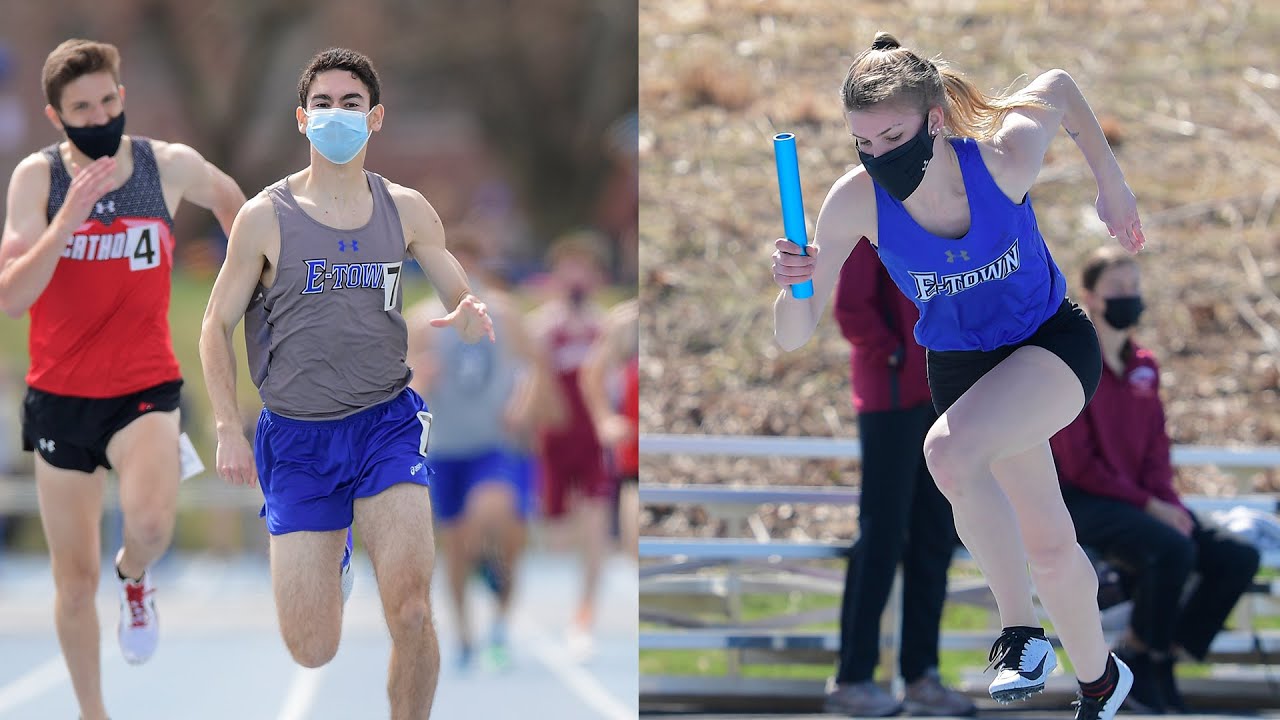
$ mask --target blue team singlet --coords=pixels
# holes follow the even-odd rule
[[[1066,294],[1066,280],[1054,262],[1038,228],[1029,195],[1022,204],[1014,204],[998,187],[982,160],[977,142],[967,138],[949,140],[958,158],[970,211],[970,229],[959,239],[942,238],[928,232],[915,221],[900,202],[874,183],[877,206],[879,254],[884,265],[902,292],[918,306],[921,315],[914,332],[918,344],[935,351],[968,350],[989,351],[1025,340],[1058,310]]]

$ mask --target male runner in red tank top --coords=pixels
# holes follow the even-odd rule
[[[604,312],[590,295],[600,282],[602,265],[597,246],[604,241],[593,233],[574,233],[555,242],[549,250],[555,296],[532,313],[531,324],[557,382],[561,423],[544,432],[540,444],[540,463],[545,517],[563,534],[570,509],[569,496],[576,495],[573,509],[581,532],[575,543],[584,550],[584,573],[582,595],[568,637],[573,656],[583,658],[591,652],[591,632],[596,594],[609,533],[608,510],[614,487],[604,465],[604,453],[579,384],[579,369],[600,333]]]
[[[36,452],[35,473],[44,530],[51,554],[57,632],[83,720],[107,718],[101,687],[98,619],[94,603],[100,564],[99,534],[106,469],[117,471],[124,522],[124,544],[114,558],[122,596],[118,637],[125,660],[136,665],[153,654],[159,633],[148,566],[163,554],[173,534],[180,471],[178,401],[182,379],[169,334],[168,315],[173,254],[172,216],[183,199],[212,210],[226,232],[245,198],[235,182],[188,146],[123,135],[125,91],[119,82],[119,52],[113,45],[68,39],[49,54],[42,73],[49,120],[67,139],[24,158],[13,171],[0,254],[0,307],[13,318],[30,311],[28,391],[22,408],[24,449]]]
[[[639,509],[638,488],[639,456],[638,299],[633,298],[612,308],[599,338],[580,370],[580,381],[582,392],[595,424],[596,433],[603,445],[612,449],[613,461],[611,469],[618,483],[618,525],[621,545],[634,558],[638,558],[638,517]],[[609,391],[611,377],[620,377],[621,398],[615,404]]]

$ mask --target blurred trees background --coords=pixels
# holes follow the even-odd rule
[[[123,55],[122,80],[127,89],[128,132],[189,143],[237,179],[249,195],[307,162],[307,143],[297,133],[293,118],[298,73],[313,54],[329,46],[347,46],[370,55],[382,78],[388,125],[370,144],[368,167],[398,182],[414,185],[435,202],[430,190],[440,187],[442,216],[465,212],[468,196],[495,179],[508,186],[515,205],[527,219],[527,236],[516,249],[533,254],[557,234],[588,222],[612,163],[603,139],[612,122],[636,107],[637,5],[627,0],[438,0],[367,0],[359,3],[330,0],[56,0],[49,2],[2,1],[6,29],[0,37],[8,56],[0,83],[9,97],[22,104],[27,126],[19,139],[0,146],[0,159],[10,167],[24,154],[59,138],[40,114],[44,102],[38,76],[45,56],[58,42],[73,36],[117,43]],[[199,229],[208,229],[209,218],[201,213]]]

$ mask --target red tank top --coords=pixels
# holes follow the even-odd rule
[[[550,330],[550,357],[553,372],[557,377],[567,413],[564,424],[546,433],[544,438],[549,450],[593,452],[600,453],[600,446],[591,416],[579,383],[579,369],[590,350],[599,333],[599,328],[594,326],[570,328],[564,323]]]
[[[621,408],[621,414],[633,423],[633,432],[617,447],[617,461],[619,470],[622,474],[631,476],[638,475],[639,467],[639,402],[638,357],[633,357],[625,368],[624,387]]]
[[[29,368],[26,380],[30,387],[54,394],[91,398],[117,397],[181,378],[180,369],[173,350],[168,319],[174,246],[171,218],[164,200],[157,164],[149,140],[132,137],[133,173],[123,186],[101,197],[89,218],[69,237],[49,284],[30,309]],[[71,180],[55,145],[42,150],[52,166],[47,215],[51,221],[63,203]]]

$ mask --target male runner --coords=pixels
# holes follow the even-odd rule
[[[352,50],[330,49],[315,55],[300,77],[296,127],[311,140],[310,166],[270,186],[245,204],[233,226],[226,260],[216,280],[201,332],[201,356],[217,425],[217,472],[229,482],[252,485],[261,480],[270,545],[272,578],[282,636],[296,662],[308,667],[324,665],[336,654],[341,628],[342,606],[338,572],[348,527],[356,523],[373,565],[392,641],[388,688],[392,720],[429,718],[440,660],[428,596],[434,557],[426,457],[432,416],[409,384],[406,323],[401,315],[401,269],[408,254],[416,259],[452,312],[431,322],[436,327],[453,326],[468,343],[494,334],[484,305],[471,292],[464,272],[446,248],[440,219],[421,194],[363,169],[367,141],[385,120],[378,76],[368,57]],[[244,316],[250,368],[264,402],[252,450],[241,429],[235,391],[235,362],[230,333]]]
[[[556,379],[562,422],[542,433],[540,478],[544,484],[544,514],[562,536],[567,530],[571,509],[578,523],[576,543],[583,551],[583,583],[577,608],[566,639],[572,656],[580,660],[591,654],[595,604],[606,549],[609,542],[609,507],[616,487],[605,466],[604,453],[579,383],[579,369],[599,334],[605,313],[592,296],[601,281],[602,265],[599,247],[605,240],[593,232],[575,232],[556,241],[549,250],[554,296],[532,313],[534,333]]]
[[[497,290],[487,275],[481,243],[472,235],[454,233],[448,246],[473,281],[473,287],[485,295],[499,342],[466,344],[452,328],[432,329],[428,319],[439,314],[437,301],[427,301],[409,311],[410,361],[415,374],[411,386],[427,399],[436,422],[427,461],[433,472],[431,494],[445,555],[460,647],[459,666],[468,667],[474,652],[466,595],[469,576],[478,568],[497,597],[497,612],[481,659],[492,669],[504,669],[509,663],[506,632],[518,561],[526,540],[527,523],[535,505],[531,460],[527,459],[536,429],[549,404],[544,400],[549,388],[546,365],[524,326],[525,321],[515,299]]]
[[[100,571],[100,520],[107,469],[117,471],[124,521],[124,542],[115,559],[122,606],[117,636],[126,661],[140,664],[152,656],[159,638],[153,588],[147,568],[166,551],[173,533],[180,470],[178,405],[182,377],[171,343],[168,315],[174,244],[172,218],[182,199],[212,210],[226,231],[245,198],[235,182],[188,146],[123,135],[125,89],[120,83],[120,58],[116,46],[73,38],[59,45],[47,57],[42,74],[48,119],[67,139],[24,158],[15,168],[8,191],[8,211],[0,247],[0,305],[13,318],[30,311],[28,391],[23,404],[23,448],[36,451],[35,478],[55,585],[55,616],[58,635],[83,720],[106,718],[100,676],[99,626],[94,602]]]
[[[618,479],[618,527],[621,544],[631,557],[638,559],[638,531],[639,509],[638,486],[639,462],[639,370],[638,299],[634,298],[617,305],[611,309],[599,338],[581,367],[579,374],[583,397],[594,421],[596,432],[602,444],[614,451],[610,469]],[[609,380],[613,374],[621,375],[621,396],[616,405],[610,397]]]

